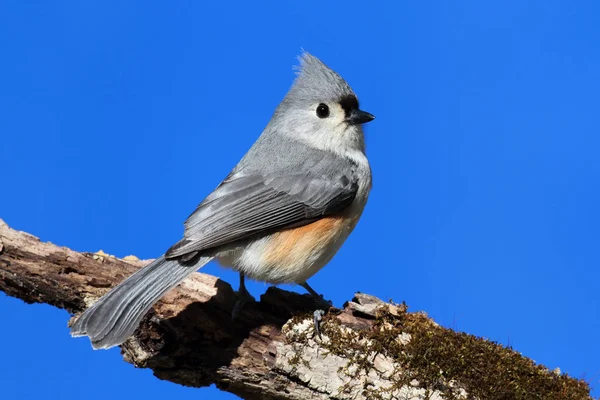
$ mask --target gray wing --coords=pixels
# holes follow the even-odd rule
[[[279,176],[272,173],[266,176],[257,172],[233,171],[198,207],[186,220],[184,238],[167,251],[166,256],[169,259],[200,252],[248,238],[285,228],[305,225],[325,216],[338,213],[348,207],[354,200],[358,187],[358,180],[354,172],[354,165],[344,159],[344,165],[335,165],[325,169],[316,166],[312,168],[304,167],[299,169],[307,172],[289,172]]]

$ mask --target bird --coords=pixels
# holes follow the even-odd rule
[[[359,108],[358,98],[346,81],[318,58],[303,50],[300,55],[293,84],[276,109],[261,135],[226,177],[197,207],[184,223],[183,237],[162,255],[118,284],[82,313],[71,326],[71,336],[89,336],[93,349],[104,349],[120,345],[132,335],[146,313],[164,294],[211,260],[239,272],[239,288],[231,316],[235,318],[252,298],[245,286],[245,278],[275,284],[297,284],[307,289],[319,308],[314,315],[316,330],[319,321],[331,304],[308,285],[307,281],[331,260],[355,227],[364,210],[372,184],[371,168],[366,155],[363,125],[375,119],[373,115]]]

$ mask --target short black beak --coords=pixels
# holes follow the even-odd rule
[[[375,119],[375,116],[367,112],[362,111],[358,109],[355,109],[350,112],[349,118],[348,116],[347,121],[353,124],[362,124],[367,123]]]

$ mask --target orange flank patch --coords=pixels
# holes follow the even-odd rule
[[[346,218],[342,216],[331,217],[323,218],[310,224],[300,227],[286,230],[273,234],[265,250],[264,262],[279,268],[293,268],[305,263],[307,259],[317,256],[325,251],[336,242],[339,237],[348,229],[352,229],[356,221],[350,218]]]

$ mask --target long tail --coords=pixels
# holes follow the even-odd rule
[[[177,285],[192,273],[210,261],[212,257],[200,257],[194,265],[182,265],[176,260],[167,260],[162,256],[141,269],[114,288],[101,298],[81,315],[71,328],[71,336],[89,336],[95,349],[108,348],[121,344],[134,332],[146,312],[169,290]]]

